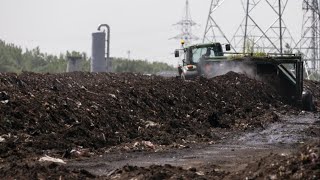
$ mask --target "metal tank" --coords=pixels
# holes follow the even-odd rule
[[[91,72],[107,72],[109,68],[108,69],[107,65],[110,60],[110,46],[109,48],[110,40],[110,27],[106,24],[101,24],[100,26],[99,24],[98,30],[99,32],[92,33],[92,55],[91,68]],[[107,38],[106,36],[106,32],[101,30],[102,27],[106,27],[108,31],[107,32]],[[107,41],[107,46],[106,44]]]
[[[80,71],[81,61],[82,57],[80,56],[69,56],[67,57],[68,61],[67,68],[67,72],[71,72]]]
[[[106,72],[106,67],[105,48],[105,40],[106,36],[105,32],[94,32],[96,33],[92,33],[92,55],[91,68],[91,72]]]

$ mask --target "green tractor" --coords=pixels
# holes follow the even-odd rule
[[[291,54],[263,54],[265,53],[256,54],[232,53],[226,52],[231,50],[229,43],[223,46],[219,43],[208,43],[206,44],[200,44],[184,47],[175,51],[175,57],[179,57],[181,51],[183,54],[182,65],[179,65],[178,69],[179,77],[184,80],[191,80],[197,77],[201,76],[209,78],[225,74],[231,71],[248,75],[249,77],[265,81],[275,87],[281,96],[291,103],[295,103],[302,106],[306,110],[314,111],[315,109],[311,92],[307,91],[303,91],[303,63],[301,55]]]
[[[226,62],[227,58],[224,54],[221,43],[211,43],[209,44],[202,44],[190,46],[183,49],[181,49],[184,53],[184,57],[182,61],[182,66],[178,66],[179,75],[183,80],[187,80],[192,79],[199,76],[203,76],[207,77],[214,76],[214,74],[218,74],[219,70],[215,71],[214,71],[208,68],[216,68],[218,64],[213,62]],[[175,53],[175,57],[179,57],[180,50],[176,50]],[[226,50],[229,51],[230,49],[230,45],[226,45]]]

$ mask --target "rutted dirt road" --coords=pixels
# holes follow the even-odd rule
[[[307,113],[302,115],[286,117],[282,117],[280,122],[272,124],[264,129],[257,130],[253,132],[245,133],[229,134],[227,138],[222,140],[218,143],[210,145],[203,144],[179,150],[173,150],[162,152],[154,152],[150,153],[142,152],[120,153],[113,153],[94,158],[78,161],[70,161],[67,165],[71,168],[76,168],[85,169],[96,175],[109,176],[117,170],[127,165],[132,166],[138,166],[147,167],[151,165],[162,165],[169,164],[173,166],[180,166],[188,169],[192,167],[201,167],[210,164],[219,165],[219,169],[222,171],[234,172],[242,170],[250,163],[254,162],[258,159],[266,156],[272,153],[287,156],[297,151],[296,147],[308,141],[319,141],[319,137],[311,132],[310,129],[316,129],[320,130],[320,120],[318,115]]]

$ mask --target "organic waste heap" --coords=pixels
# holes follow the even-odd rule
[[[38,178],[47,177],[58,178],[62,177],[71,178],[96,177],[85,170],[77,170],[73,171],[54,163],[47,163],[39,164],[38,160],[45,155],[52,155],[56,157],[71,158],[70,154],[71,150],[79,148],[87,149],[91,152],[96,152],[129,143],[146,141],[146,145],[171,145],[177,143],[183,144],[208,142],[220,140],[216,133],[220,130],[229,132],[251,130],[257,128],[263,128],[273,122],[279,121],[278,114],[293,111],[293,107],[282,103],[282,99],[272,87],[262,82],[249,78],[244,75],[231,72],[211,79],[199,78],[193,81],[183,81],[179,79],[126,73],[118,74],[76,72],[63,74],[37,74],[33,73],[11,74],[0,74],[0,173],[2,178],[19,176]],[[312,83],[309,88],[318,87],[317,83]],[[219,174],[213,173],[213,176],[223,176],[226,174]],[[162,167],[154,166],[156,170]],[[171,167],[166,167],[169,173]],[[184,170],[177,168],[179,172]],[[195,175],[191,173],[190,177]]]
[[[114,146],[121,144],[138,140],[150,141],[155,144],[168,145],[175,142],[184,143],[192,141],[201,142],[214,140],[212,130],[216,128],[238,129],[242,130],[265,126],[267,124],[278,120],[277,116],[274,111],[287,108],[281,103],[281,99],[273,88],[262,82],[248,78],[244,75],[231,72],[225,75],[210,79],[200,78],[194,81],[186,82],[174,78],[168,79],[156,76],[149,76],[133,74],[97,74],[76,72],[68,74],[44,74],[24,73],[20,75],[12,74],[0,74],[0,81],[0,158],[6,158],[13,154],[24,157],[20,152],[25,152],[41,154],[46,150],[52,150],[62,153],[68,149],[80,146],[86,148],[96,149]]]

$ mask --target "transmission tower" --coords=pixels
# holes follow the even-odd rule
[[[319,73],[320,67],[320,62],[319,64],[320,57],[319,53],[320,53],[320,12],[319,0],[304,0],[302,6],[303,13],[302,36],[300,42],[299,41],[300,46],[300,50],[301,52],[304,56],[304,60],[306,60],[305,66],[307,74],[308,78],[309,76],[315,73]]]
[[[199,38],[192,33],[192,28],[198,24],[192,20],[191,15],[191,13],[188,0],[186,0],[185,9],[184,14],[182,20],[173,25],[179,27],[181,33],[170,39],[184,40],[186,45],[188,45],[192,43],[192,41],[198,40]]]
[[[223,4],[225,0],[212,0],[210,5],[209,14],[207,20],[206,26],[203,39],[203,43],[206,42],[226,42],[230,44],[231,44],[221,27],[218,25],[214,17],[214,15],[217,9]]]
[[[212,0],[211,3],[206,29],[204,35],[203,41],[210,41],[208,42],[216,41],[219,37],[224,39],[224,42],[231,44],[232,48],[235,52],[243,52],[254,51],[270,53],[284,53],[284,46],[291,47],[295,46],[296,44],[282,17],[285,10],[287,6],[288,0],[241,0],[242,7],[244,12],[244,17],[242,21],[231,39],[227,37],[221,27],[219,26],[214,18],[214,13],[222,4],[226,0]],[[260,12],[255,11],[258,6],[268,7],[268,18],[272,17],[272,14],[275,18],[272,22],[268,27],[263,27],[259,24],[263,24],[266,22],[262,22],[255,18],[256,14],[258,16]]]
[[[257,51],[269,53],[288,53],[296,44],[292,36],[283,19],[283,15],[288,4],[288,0],[241,0],[242,5],[245,12],[245,17],[238,30],[235,34],[232,40],[238,39],[240,33],[242,40],[242,52],[253,51]],[[266,28],[262,28],[259,23],[255,18],[253,14],[255,10],[258,6],[269,7],[268,16],[270,19],[273,14],[274,19],[270,25]],[[287,47],[287,50],[284,49],[284,46]],[[240,41],[234,41],[237,43]],[[238,47],[237,44],[234,45]]]

